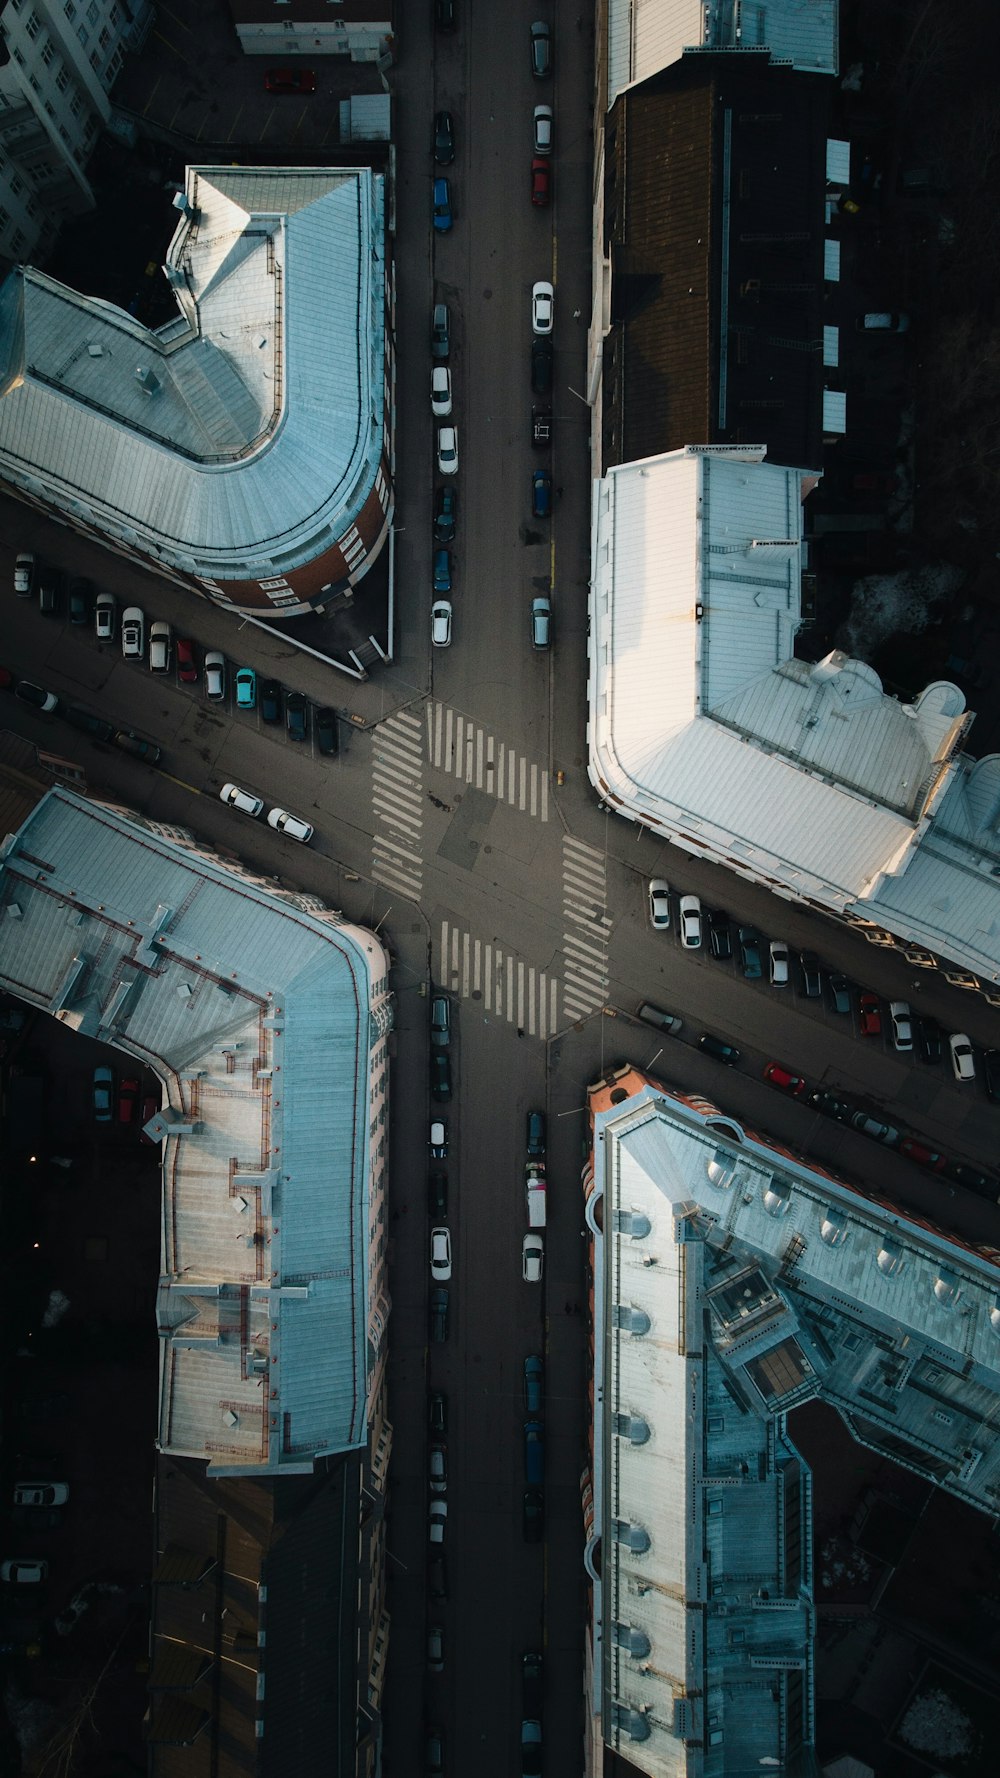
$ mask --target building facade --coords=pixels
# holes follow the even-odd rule
[[[394,6],[383,4],[372,5],[369,0],[339,0],[334,14],[329,6],[320,8],[306,0],[299,0],[293,10],[286,0],[229,0],[229,9],[240,45],[246,55],[267,56],[279,65],[289,59],[331,57],[358,63],[370,63],[392,58]]]

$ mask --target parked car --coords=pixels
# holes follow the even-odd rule
[[[550,201],[551,177],[551,163],[549,159],[541,156],[533,156],[531,163],[531,176],[530,193],[532,207],[547,207]]]
[[[940,1063],[942,1056],[942,1036],[940,1026],[932,1018],[922,1018],[917,1021],[918,1054],[924,1064],[933,1065]]]
[[[450,367],[443,364],[437,364],[432,367],[431,390],[431,404],[433,417],[444,418],[452,413],[452,379]]]
[[[141,1093],[141,1083],[137,1077],[126,1077],[120,1082],[118,1096],[118,1123],[128,1125],[135,1121],[137,1108]]]
[[[534,106],[533,119],[533,152],[537,155],[548,155],[552,153],[553,145],[553,108],[546,103]]]
[[[802,985],[802,990],[806,998],[820,998],[822,991],[822,982],[819,961],[815,953],[808,951],[802,951],[799,956]]]
[[[138,606],[130,606],[125,609],[122,616],[121,639],[123,658],[140,659],[145,655],[145,619],[143,611]],[[73,596],[71,588],[71,601]]]
[[[446,1501],[439,1499],[432,1499],[429,1506],[428,1517],[428,1534],[430,1545],[440,1545],[444,1543],[447,1525],[448,1510]]]
[[[909,316],[905,313],[880,311],[859,314],[856,319],[856,327],[859,332],[904,333],[909,330]]]
[[[890,1001],[889,1010],[894,1049],[899,1052],[910,1052],[913,1047],[913,1032],[911,1011],[908,1003],[901,1001]]]
[[[732,956],[732,943],[729,919],[728,915],[720,910],[710,910],[708,914],[709,944],[712,956],[718,960],[730,960]]]
[[[543,21],[535,21],[530,26],[530,63],[532,76],[537,79],[550,78],[552,71],[552,40],[551,29],[548,23]]]
[[[551,339],[533,338],[531,350],[531,388],[535,394],[546,394],[551,388],[553,376],[553,347]]]
[[[111,1068],[103,1064],[94,1068],[92,1090],[92,1103],[95,1122],[110,1123],[113,1117],[114,1089],[114,1074]]]
[[[281,721],[282,709],[282,691],[279,682],[273,679],[269,679],[262,682],[260,688],[260,713],[262,721],[269,724],[275,724]]]
[[[288,692],[285,698],[285,720],[287,737],[293,742],[304,743],[308,737],[308,704],[304,694],[297,692]]]
[[[267,818],[267,823],[271,828],[289,838],[304,844],[310,843],[314,835],[314,826],[284,809],[277,807],[270,809]]]
[[[93,602],[91,582],[87,579],[80,576],[69,581],[68,600],[69,622],[76,627],[89,624]],[[138,652],[140,657],[144,650],[144,631]],[[144,624],[143,614],[139,612],[140,623]]]
[[[429,1724],[425,1733],[424,1778],[443,1778],[444,1770],[444,1737],[442,1728],[436,1724]]]
[[[43,713],[53,714],[60,706],[57,695],[29,680],[18,680],[15,689],[15,697]]]
[[[114,641],[117,617],[117,605],[114,597],[110,592],[102,591],[97,594],[95,605],[95,631],[98,641]]]
[[[551,603],[548,597],[539,596],[532,600],[530,616],[531,643],[533,650],[545,650],[549,648],[551,639]]]
[[[452,426],[438,428],[437,439],[437,466],[440,473],[448,475],[457,474],[459,463],[457,429]]]
[[[74,706],[64,706],[62,710],[62,719],[96,741],[109,742],[113,740],[115,729],[113,723]]]
[[[965,1163],[949,1161],[943,1170],[944,1176],[965,1188],[999,1201],[1000,1182],[992,1176],[985,1174]]]
[[[816,1110],[839,1121],[845,1121],[851,1116],[851,1108],[847,1102],[826,1089],[816,1089],[808,1094],[807,1102]]]
[[[532,288],[531,310],[532,330],[535,336],[545,336],[552,334],[554,319],[554,289],[552,283],[546,280],[540,280],[535,282]]]
[[[543,1160],[546,1153],[546,1122],[545,1113],[541,1110],[528,1110],[526,1122],[526,1152],[529,1160]]]
[[[445,165],[453,162],[455,157],[455,134],[452,114],[445,109],[435,113],[433,148],[434,160],[439,164]]]
[[[448,1181],[446,1173],[436,1171],[429,1174],[427,1184],[427,1209],[430,1216],[440,1221],[446,1219],[448,1214]]]
[[[522,1501],[522,1532],[524,1540],[529,1543],[537,1543],[541,1541],[544,1533],[544,1498],[542,1490],[536,1487],[531,1487],[524,1490]]]
[[[447,1395],[443,1392],[437,1391],[431,1393],[428,1398],[428,1423],[430,1434],[435,1437],[442,1438],[446,1436],[448,1416],[447,1403]]]
[[[431,1290],[429,1300],[429,1336],[431,1343],[444,1343],[448,1340],[449,1317],[449,1292],[447,1286],[439,1285]]]
[[[432,1047],[444,1048],[450,1044],[451,1032],[451,1000],[447,994],[436,994],[431,998],[430,1039]]]
[[[649,881],[647,893],[650,923],[657,930],[666,930],[670,924],[669,886],[665,879],[655,878]]]
[[[711,1034],[705,1033],[698,1040],[698,1048],[715,1059],[728,1065],[734,1065],[739,1062],[741,1053],[737,1047]]]
[[[924,1167],[931,1171],[940,1173],[945,1170],[948,1164],[947,1157],[914,1138],[906,1136],[900,1143],[900,1152],[916,1164]]]
[[[431,644],[436,647],[450,647],[452,636],[452,607],[449,600],[436,600],[431,609]]]
[[[449,31],[455,29],[455,0],[435,0],[435,24],[438,29]]]
[[[158,744],[138,735],[132,729],[116,729],[112,738],[113,744],[121,750],[141,759],[150,766],[155,766],[162,758],[162,750]]]
[[[776,940],[771,940],[769,944],[769,974],[771,985],[787,985],[789,981],[789,949],[786,941]]]
[[[47,1581],[49,1562],[40,1558],[21,1557],[4,1560],[0,1565],[0,1578],[3,1582],[17,1587],[40,1585]]]
[[[448,305],[444,303],[434,304],[432,315],[432,357],[439,359],[447,358],[450,351],[450,321]]]
[[[14,590],[16,597],[29,598],[34,596],[36,576],[36,562],[34,554],[30,552],[20,552],[15,556],[14,573]]]
[[[450,1233],[445,1225],[431,1228],[430,1237],[430,1264],[431,1274],[436,1282],[446,1283],[451,1277],[452,1267]]]
[[[267,92],[277,95],[307,95],[315,93],[317,88],[317,80],[314,72],[306,68],[275,68],[267,71],[264,78],[264,87]]]
[[[523,1425],[525,1478],[530,1485],[541,1485],[544,1479],[544,1430],[540,1422],[528,1421]]]
[[[235,677],[236,709],[253,710],[256,705],[256,673],[252,668],[242,667],[237,670]]]
[[[968,1036],[962,1032],[949,1035],[948,1042],[949,1051],[954,1077],[959,1083],[968,1083],[974,1081],[976,1072],[974,1052]]]
[[[451,575],[451,559],[450,552],[445,548],[435,550],[432,563],[433,579],[433,592],[438,597],[447,596],[451,591],[452,586]]]
[[[264,807],[264,800],[232,783],[225,783],[219,794],[221,799],[226,805],[254,818],[260,815]]]
[[[1000,1102],[1000,1049],[990,1048],[984,1051],[982,1058],[985,1088],[988,1097],[995,1102]]]
[[[542,1278],[544,1261],[544,1244],[542,1236],[534,1232],[529,1232],[524,1236],[522,1244],[522,1276],[525,1282],[540,1283]]]
[[[220,701],[225,698],[226,686],[226,672],[225,657],[219,650],[206,651],[204,663],[205,683],[206,694],[212,701]]]
[[[702,948],[702,914],[700,901],[696,896],[688,894],[680,897],[679,906],[679,930],[682,947],[689,949]]]
[[[314,734],[318,751],[325,756],[336,756],[339,746],[339,737],[338,720],[335,711],[327,706],[316,711],[314,718]]]
[[[532,475],[532,516],[536,518],[545,518],[551,516],[551,478],[546,471],[540,469],[534,471]]]
[[[799,1097],[805,1092],[806,1083],[804,1079],[794,1074],[781,1065],[771,1062],[766,1065],[763,1072],[763,1078],[771,1085],[793,1096]]]
[[[57,613],[61,602],[62,578],[58,571],[43,564],[39,571],[38,586],[38,595],[39,611],[49,616]]]
[[[650,1003],[641,1003],[637,1009],[636,1017],[662,1030],[674,1035],[678,1034],[684,1026],[680,1018],[661,1009]]]
[[[745,979],[752,980],[761,979],[763,973],[760,951],[760,937],[753,928],[741,926],[739,930],[739,938],[741,965]]]
[[[446,544],[453,541],[456,533],[457,491],[452,485],[438,489],[434,520],[434,541],[439,544]]]
[[[453,218],[449,180],[444,177],[436,177],[433,182],[433,229],[441,233],[450,231],[453,225]]]
[[[543,1702],[543,1658],[541,1653],[530,1652],[522,1654],[522,1711],[525,1716],[538,1718],[542,1716]]]
[[[447,1159],[448,1147],[448,1128],[446,1120],[440,1119],[432,1119],[429,1128],[429,1145],[431,1157],[435,1159]]]
[[[852,1114],[851,1120],[852,1126],[862,1133],[889,1146],[896,1146],[901,1138],[897,1129],[881,1120],[873,1117],[863,1109]]]
[[[541,1414],[543,1407],[544,1366],[541,1357],[537,1355],[528,1355],[523,1361],[523,1399],[525,1411],[533,1415]]]
[[[192,684],[197,682],[198,674],[193,642],[187,638],[178,638],[176,642],[176,659],[178,680],[185,684]]]
[[[171,626],[162,620],[157,620],[150,626],[149,655],[149,668],[153,672],[162,674],[168,672],[171,664],[172,646]]]
[[[879,998],[873,992],[865,990],[859,995],[859,1024],[861,1036],[875,1036],[881,1034],[881,1019]]]
[[[850,985],[847,979],[842,975],[837,974],[828,976],[828,985],[831,1007],[837,1014],[848,1014],[851,1009]]]
[[[521,1768],[522,1778],[538,1778],[543,1769],[542,1758],[542,1732],[541,1721],[534,1719],[523,1719],[521,1726]]]
[[[430,1073],[431,1095],[434,1101],[440,1103],[448,1102],[452,1095],[451,1069],[449,1055],[444,1051],[435,1051],[430,1057]]]

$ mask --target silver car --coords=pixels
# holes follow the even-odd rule
[[[141,659],[145,653],[145,619],[143,611],[137,607],[127,607],[123,613],[121,631],[122,652],[124,658]]]

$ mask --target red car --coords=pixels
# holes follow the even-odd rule
[[[766,1065],[763,1074],[764,1079],[774,1086],[794,1096],[799,1096],[804,1092],[806,1084],[804,1079],[793,1074],[782,1066],[772,1062]]]
[[[547,158],[534,157],[531,164],[531,203],[535,206],[545,206],[549,204],[550,198],[550,163]]]
[[[936,1172],[942,1171],[948,1164],[947,1157],[936,1151],[931,1150],[916,1139],[908,1137],[900,1142],[900,1152],[916,1164]]]
[[[307,69],[274,68],[267,71],[264,80],[265,90],[271,93],[284,95],[307,94],[315,93],[317,84],[315,72]]]
[[[134,1120],[141,1090],[139,1080],[132,1078],[125,1078],[120,1082],[118,1101],[118,1121],[123,1125],[131,1124]]]
[[[192,640],[179,638],[176,641],[176,657],[178,677],[182,683],[196,683],[198,676],[198,671],[194,653],[194,646]]]
[[[881,1035],[881,1025],[880,1004],[877,995],[870,991],[865,991],[860,994],[859,1000],[860,1020],[860,1031],[863,1036]]]

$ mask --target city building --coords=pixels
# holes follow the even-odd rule
[[[85,169],[99,133],[113,121],[109,94],[128,51],[142,47],[154,14],[149,0],[7,0],[0,19],[0,261],[6,265],[44,256],[64,218],[93,208],[94,199]]]
[[[900,948],[914,967],[942,968],[950,981],[995,996],[1000,982],[1000,765],[994,755],[975,761],[960,750],[973,719],[957,686],[938,680],[907,705],[888,695],[872,668],[837,651],[814,664],[793,655],[802,597],[802,499],[811,481],[800,472],[762,461],[763,450],[691,449],[611,468],[593,489],[589,655],[589,776],[608,806],[695,855],[710,859],[779,895],[844,919],[876,942]]]
[[[805,73],[836,74],[838,68],[839,0],[768,0],[768,4],[742,5],[730,0],[656,0],[637,8],[626,0],[608,0],[599,13],[603,28],[599,34],[599,87],[608,105],[618,94],[684,59],[691,60],[704,53],[719,50],[735,60],[772,58],[775,63]]]
[[[328,5],[320,7],[303,0],[293,9],[287,0],[229,0],[229,9],[240,45],[247,55],[267,56],[277,64],[292,60],[293,68],[300,58],[335,57],[357,63],[369,63],[391,57],[393,42],[393,5],[372,5],[369,0],[338,0],[334,17]]]
[[[392,287],[385,251],[384,179],[367,169],[233,167],[189,168],[165,270],[177,301],[177,317],[154,331],[106,302],[80,295],[31,268],[16,268],[0,288],[0,482],[91,537],[230,608],[290,617],[358,585],[387,539],[392,509]]]
[[[1000,1489],[1000,1252],[967,1244],[874,1194],[866,1196],[695,1095],[675,1092],[625,1063],[589,1088],[593,1150],[583,1176],[592,1271],[592,1430],[590,1466],[583,1479],[585,1554],[591,1604],[586,1642],[587,1771],[598,1778],[610,1752],[650,1778],[715,1777],[767,1767],[810,1771],[815,1747],[812,1478],[787,1423],[791,1409],[819,1399],[836,1408],[855,1439],[994,1518]]]

